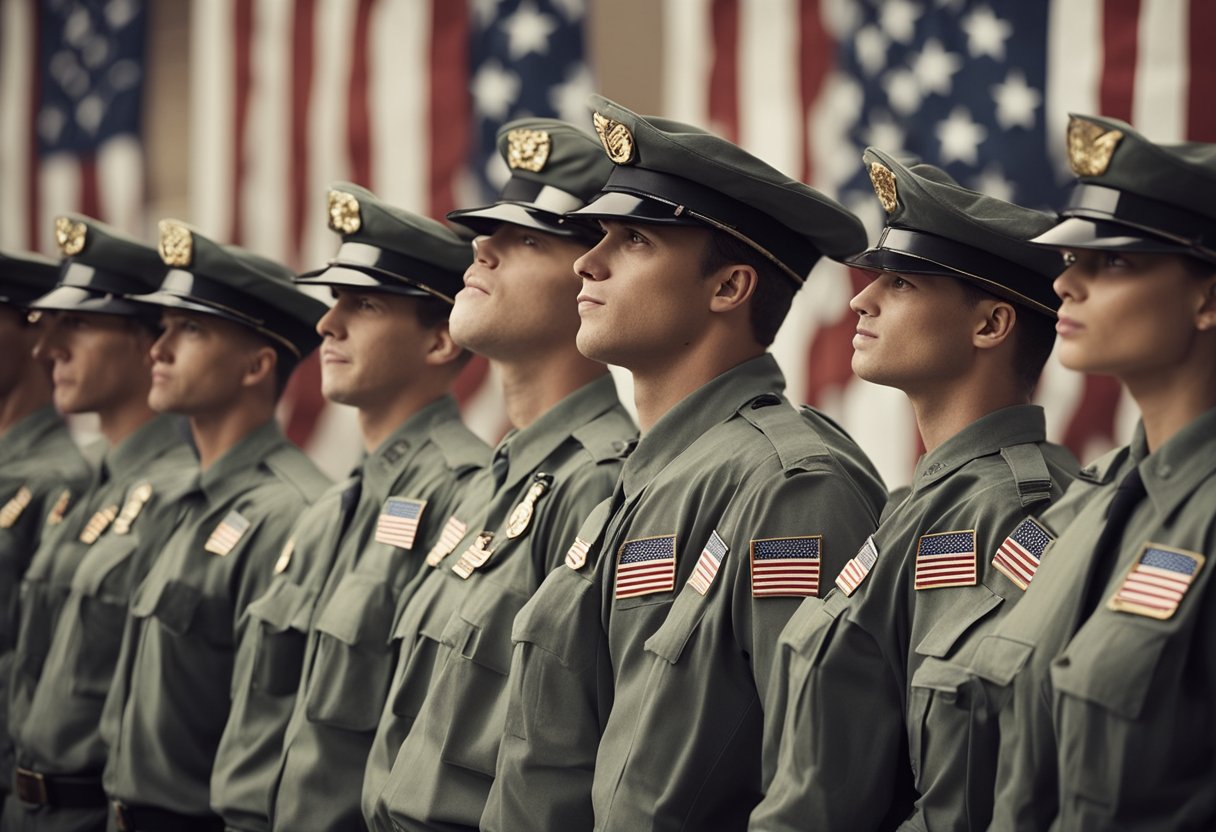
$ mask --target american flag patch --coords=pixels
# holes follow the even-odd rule
[[[722,561],[730,549],[714,529],[705,545],[690,577],[688,583],[698,594],[705,595],[714,581]]]
[[[565,563],[569,568],[577,570],[581,568],[586,562],[590,547],[588,542],[580,538],[576,537],[575,541],[572,543],[565,556]]]
[[[1032,518],[1025,518],[1018,525],[999,547],[992,561],[993,566],[1023,590],[1027,589],[1036,571],[1043,553],[1048,545],[1054,538],[1042,525]]]
[[[427,555],[426,562],[428,566],[437,566],[446,556],[452,552],[463,538],[468,527],[454,515],[449,518],[442,531],[439,539]]]
[[[1197,553],[1146,542],[1139,558],[1129,571],[1118,590],[1108,603],[1110,609],[1164,620],[1173,616],[1204,562],[1204,556]]]
[[[412,548],[420,520],[427,501],[395,497],[391,497],[386,500],[378,519],[375,534],[375,541],[408,550]]]
[[[615,592],[615,599],[620,599],[674,590],[676,559],[674,534],[627,541],[619,548]]]
[[[818,596],[822,535],[751,540],[751,569],[753,597],[800,596]]]
[[[977,584],[976,542],[974,530],[960,530],[923,535],[919,540],[915,568],[915,590],[970,586]]]
[[[250,521],[242,516],[239,512],[233,510],[228,513],[221,522],[213,531],[204,546],[205,551],[218,555],[222,557],[228,555],[236,545],[250,525]]]
[[[864,580],[877,560],[878,551],[871,535],[866,540],[855,556],[844,567],[836,579],[836,586],[847,596],[851,596]]]

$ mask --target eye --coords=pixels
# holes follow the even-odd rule
[[[197,334],[203,331],[202,327],[197,321],[186,319],[180,323],[180,329],[184,332],[191,334]]]
[[[902,277],[897,275],[891,278],[890,284],[893,289],[900,289],[911,288],[912,284]]]
[[[540,244],[538,238],[530,234],[525,234],[521,236],[521,241],[522,245],[530,247],[535,247]]]
[[[1120,255],[1114,252],[1106,252],[1103,256],[1103,267],[1109,269],[1122,269],[1130,266],[1130,262]]]
[[[359,296],[356,302],[358,309],[365,311],[371,311],[376,308],[375,304],[371,298],[367,296]]]
[[[625,228],[624,231],[628,242],[633,245],[645,245],[649,244],[649,239],[635,229],[629,228]]]

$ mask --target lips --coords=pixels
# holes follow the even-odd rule
[[[1056,332],[1062,337],[1066,337],[1077,334],[1085,329],[1085,325],[1075,319],[1064,316],[1059,316],[1056,326]]]
[[[855,330],[855,338],[859,336],[865,338],[873,339],[878,337],[875,333],[859,326]]]
[[[464,279],[465,289],[473,290],[488,295],[491,293],[487,285],[478,278],[466,275]]]
[[[576,300],[580,309],[604,305],[603,301],[586,294],[579,294]]]
[[[330,348],[322,348],[320,355],[322,364],[326,364],[349,363],[349,358],[338,351]]]

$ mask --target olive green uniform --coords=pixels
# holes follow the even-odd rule
[[[422,575],[405,600],[392,638],[399,653],[396,673],[367,764],[363,793],[363,812],[372,829],[476,829],[494,773],[505,713],[513,618],[547,574],[562,563],[566,545],[591,509],[610,493],[636,428],[618,400],[613,380],[606,375],[567,396],[528,427],[508,434],[495,451],[495,464],[469,489],[469,496],[453,514],[465,527],[465,533],[446,542],[428,561],[437,564]],[[467,550],[488,532],[490,557],[461,577]]]
[[[754,829],[831,828],[858,830],[885,828],[906,819],[907,829],[983,828],[990,812],[995,741],[991,726],[955,704],[966,693],[951,683],[934,660],[964,661],[1024,592],[993,563],[998,550],[1019,524],[1056,498],[1075,473],[1075,462],[1066,450],[1046,443],[1043,410],[1033,406],[1015,406],[991,413],[974,422],[918,461],[910,496],[886,518],[872,539],[877,558],[851,594],[839,591],[785,636],[794,653],[784,714],[770,707],[771,718],[784,723],[781,732],[769,730],[769,738],[782,737],[775,778],[751,822]],[[970,578],[937,573],[934,558],[945,556],[934,546],[941,546],[958,563],[969,563]]]
[[[90,469],[71,437],[65,423],[49,405],[28,415],[0,436],[0,795],[10,790],[12,783],[12,756],[7,719],[8,685],[11,675],[19,621],[18,603],[21,580],[39,543],[47,516],[61,498],[72,503],[92,477]]]
[[[102,716],[102,735],[110,748],[103,780],[108,796],[136,808],[147,806],[200,817],[210,814],[210,777],[216,749],[228,715],[235,646],[248,626],[247,607],[265,591],[294,520],[330,483],[272,421],[252,431],[200,474],[181,499],[187,510],[132,597],[117,668]]]
[[[114,673],[131,595],[167,536],[174,530],[184,511],[180,499],[196,468],[192,454],[182,445],[167,456],[135,471],[139,477],[122,498],[119,514],[95,543],[89,545],[71,577],[69,592],[51,636],[44,667],[31,698],[25,722],[13,730],[20,778],[36,772],[45,786],[48,805],[22,805],[15,799],[8,818],[14,830],[66,830],[104,826],[108,813],[100,778],[107,754],[99,729],[103,705]]]
[[[488,459],[489,448],[462,424],[455,400],[445,395],[415,413],[366,458],[351,481],[336,487],[301,516],[275,569],[279,573],[266,592],[248,607],[249,620],[237,652],[232,712],[221,740],[212,777],[212,805],[230,828],[268,830],[269,797],[277,776],[285,731],[301,690],[300,720],[291,733],[292,755],[313,742],[313,734],[323,735],[315,748],[325,762],[307,776],[319,778],[308,790],[347,774],[330,768],[342,755],[324,744],[331,731],[344,740],[342,726],[349,715],[373,719],[386,692],[391,658],[387,650],[388,618],[398,592],[423,562],[418,549],[445,521],[468,477]],[[417,506],[415,534],[400,538],[378,528],[392,498]],[[359,633],[356,643],[331,642],[335,618],[342,619],[342,633]],[[304,686],[300,685],[307,644],[312,662]],[[376,539],[387,535],[398,544],[417,541],[411,548]],[[319,710],[310,710],[309,701],[329,703]],[[318,614],[313,615],[318,596],[322,598]]]
[[[765,355],[728,370],[681,401],[644,436],[624,468],[618,500],[603,538],[601,614],[614,676],[613,699],[598,750],[591,793],[597,829],[741,828],[760,795],[761,700],[771,681],[768,673],[780,629],[802,600],[824,588],[875,526],[887,492],[866,458],[844,433],[814,411],[796,412],[779,394],[785,383],[773,358]],[[654,546],[672,560],[665,578],[654,579],[630,564],[650,561]],[[717,540],[718,566],[710,566],[707,553]]]
[[[1216,599],[1213,592],[1211,555],[1216,551],[1216,475],[1216,410],[1205,413],[1149,455],[1141,426],[1130,446],[1102,461],[1076,486],[1060,518],[1050,511],[1043,521],[1061,534],[1045,555],[1022,603],[982,645],[970,662],[971,670],[986,683],[1000,712],[1001,748],[993,829],[1209,829],[1216,825],[1216,793],[1212,788],[1216,743]],[[1173,574],[1190,578],[1188,583],[1173,582],[1156,617],[1127,604],[1142,559],[1150,549],[1181,552],[1182,562],[1198,568]],[[1147,493],[1127,514],[1127,524],[1109,552],[1094,551],[1119,481],[1137,467]],[[1107,580],[1094,575],[1104,558],[1115,558]],[[1094,611],[1084,609],[1086,593],[1096,578]]]

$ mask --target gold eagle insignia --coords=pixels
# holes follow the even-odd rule
[[[55,237],[57,245],[65,256],[74,256],[80,253],[85,245],[87,234],[87,226],[82,222],[74,222],[66,216],[58,216],[55,221]]]
[[[552,145],[549,133],[543,130],[515,129],[507,133],[507,162],[510,169],[520,169],[537,173],[543,169],[548,160]]]
[[[894,173],[881,163],[875,162],[870,164],[869,173],[870,179],[876,194],[884,210],[890,215],[898,206],[896,180]]]
[[[181,222],[165,218],[158,223],[159,236],[158,245],[158,253],[165,264],[176,267],[186,267],[191,264],[193,252],[193,235],[189,228]]]
[[[359,202],[355,196],[347,192],[332,190],[328,192],[328,223],[331,230],[343,234],[351,234],[357,232],[361,227],[361,216]]]
[[[593,114],[593,125],[610,160],[616,164],[621,165],[632,163],[635,157],[635,145],[633,135],[627,126],[620,122],[602,115],[597,112]]]
[[[1071,167],[1077,176],[1100,176],[1106,171],[1115,149],[1124,135],[1120,130],[1107,130],[1101,125],[1081,118],[1071,117],[1067,133],[1068,156]]]

